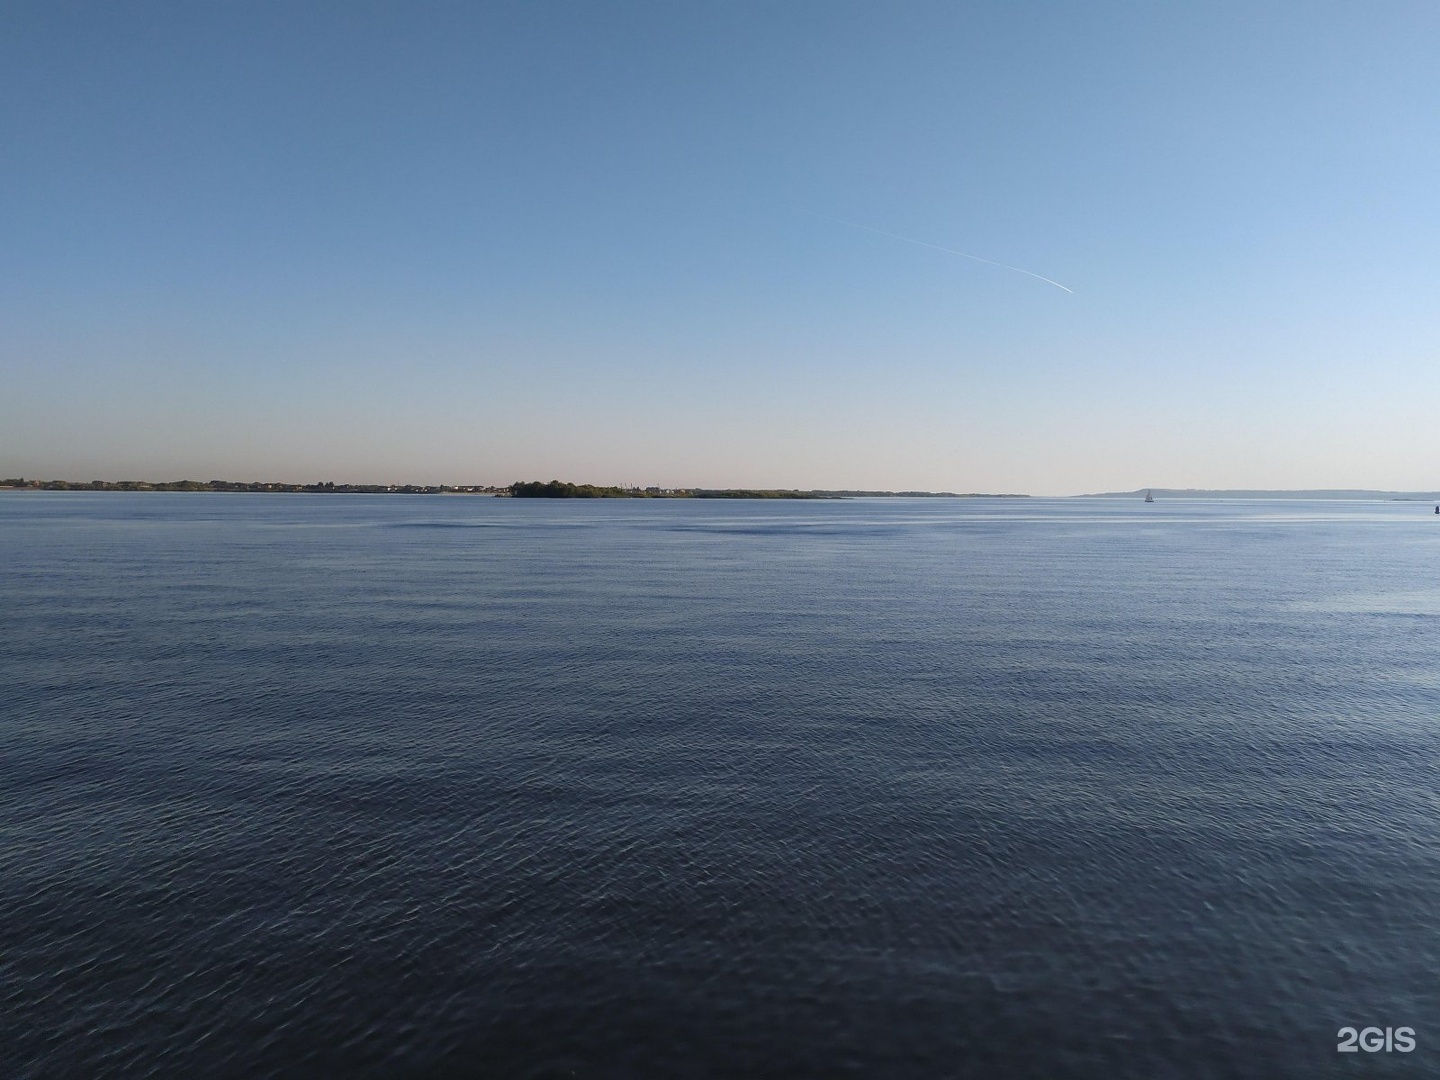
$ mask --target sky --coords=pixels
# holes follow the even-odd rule
[[[1432,2],[844,2],[339,2],[149,3],[0,0],[0,475],[58,479],[193,479],[478,484],[544,479],[665,486],[917,489],[1064,494],[1143,487],[1436,489],[1440,476],[1440,6]]]

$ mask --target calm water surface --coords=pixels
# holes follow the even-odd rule
[[[1418,503],[865,500],[828,503],[528,501],[454,497],[17,493],[0,496],[0,1069],[4,1077],[1194,1077],[1437,1076],[1440,1064],[1440,519]],[[1413,1026],[1416,1051],[1337,1054],[1338,1027]]]

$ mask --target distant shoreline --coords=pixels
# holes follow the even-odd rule
[[[293,484],[274,482],[195,481],[191,480],[157,482],[141,481],[97,481],[28,480],[21,478],[0,481],[0,491],[43,490],[48,491],[170,492],[285,493],[362,494],[464,494],[491,495],[508,494],[507,489],[473,485],[387,485],[318,483],[312,484]]]
[[[284,494],[407,494],[537,498],[715,499],[780,499],[825,500],[868,498],[1030,499],[1029,494],[906,490],[896,491],[864,489],[788,489],[627,487],[532,481],[503,485],[340,484],[326,481],[308,484],[214,480],[142,481],[79,481],[0,478],[0,491],[210,492]],[[1233,499],[1399,501],[1440,503],[1440,491],[1403,491],[1372,489],[1178,489],[1154,487],[1054,497],[1063,498],[1143,499],[1150,492],[1156,501],[1174,499]]]
[[[1440,502],[1440,492],[1374,490],[1370,489],[1307,489],[1285,490],[1237,489],[1171,489],[1154,487],[1122,492],[1103,492],[1069,497],[1074,498],[1111,498],[1142,499],[1149,492],[1158,500],[1169,498],[1184,499],[1311,499]]]
[[[1028,498],[1029,495],[914,491],[759,489],[744,489],[603,487],[559,482],[518,482],[505,486],[481,485],[422,485],[338,484],[331,482],[293,484],[276,482],[196,481],[73,481],[14,478],[0,480],[0,491],[207,492],[282,494],[378,494],[471,495],[495,497],[543,498],[736,499],[779,499],[830,500],[868,497],[915,498]]]

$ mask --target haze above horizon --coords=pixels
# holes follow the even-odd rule
[[[0,248],[0,475],[119,479],[168,475],[325,477],[339,483],[505,484],[523,475],[669,487],[1002,491],[1053,494],[1136,489],[1152,476],[1194,488],[1431,490],[1437,486],[1431,403],[1440,399],[1435,259],[1440,221],[1430,182],[1440,170],[1440,7],[1419,3],[1266,5],[749,3],[8,4],[0,15],[3,244]]]

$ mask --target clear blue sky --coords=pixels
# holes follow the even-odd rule
[[[0,33],[0,474],[77,479],[167,478],[502,483],[521,478],[673,485],[919,488],[1064,493],[1143,486],[1436,488],[1440,469],[1440,4],[1387,2],[745,3],[75,3],[1,1]],[[1028,270],[1069,288],[950,253],[939,246]]]

